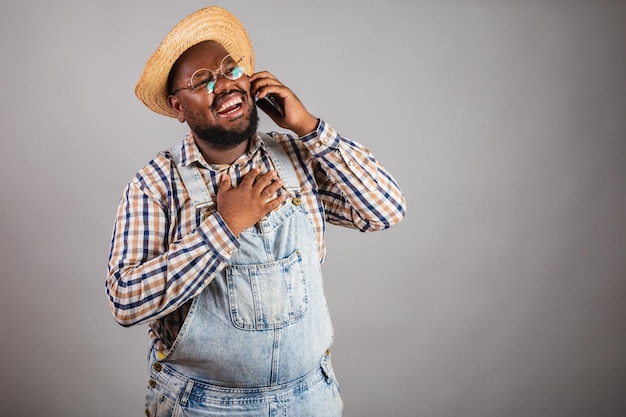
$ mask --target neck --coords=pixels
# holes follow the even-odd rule
[[[210,164],[225,164],[230,165],[248,150],[248,141],[245,141],[231,148],[227,149],[217,148],[212,146],[204,141],[195,139],[195,141],[206,162]]]

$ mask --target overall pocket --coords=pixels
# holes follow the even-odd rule
[[[300,251],[296,250],[286,258],[269,263],[248,265],[229,265],[226,269],[226,273],[231,320],[236,328],[243,330],[265,330],[281,328],[296,322],[304,316],[308,308],[307,287]]]

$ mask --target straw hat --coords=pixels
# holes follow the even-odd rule
[[[247,33],[239,20],[228,11],[217,6],[212,6],[197,11],[188,16],[180,22],[165,36],[160,45],[147,62],[135,88],[135,93],[139,100],[156,113],[171,117],[177,117],[175,112],[168,103],[167,82],[170,70],[178,58],[189,48],[199,43],[210,40],[218,42],[230,53],[236,54],[244,57],[245,74],[252,75],[254,68],[254,55],[252,45]]]

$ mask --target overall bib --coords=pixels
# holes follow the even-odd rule
[[[279,144],[271,137],[263,135],[266,148],[276,170],[287,188],[295,197],[240,234],[241,249],[233,255],[228,264],[193,302],[183,325],[167,356],[161,359],[153,348],[150,357],[150,375],[145,413],[150,417],[189,416],[248,416],[339,417],[342,412],[342,403],[327,349],[332,345],[333,331],[323,290],[315,227],[298,195],[300,188],[292,163]],[[196,208],[213,204],[210,194],[195,164],[185,167],[177,166]],[[172,156],[178,164],[180,160],[179,150],[172,149]]]

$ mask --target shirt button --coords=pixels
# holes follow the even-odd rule
[[[204,280],[204,284],[207,285],[212,281],[208,278]]]
[[[326,137],[322,139],[322,142],[326,144],[328,141],[328,137],[327,139]]]
[[[147,417],[150,417],[150,411],[147,409],[145,409],[145,413]]]
[[[353,166],[354,165],[353,161],[349,161],[348,164],[349,166]]]
[[[155,380],[151,379],[149,381],[149,385],[151,388],[155,388],[157,384]]]
[[[161,364],[157,362],[153,365],[153,369],[158,372],[161,372],[162,370],[162,364]]]
[[[316,143],[315,146],[317,148],[318,148],[322,145],[320,143]]]

